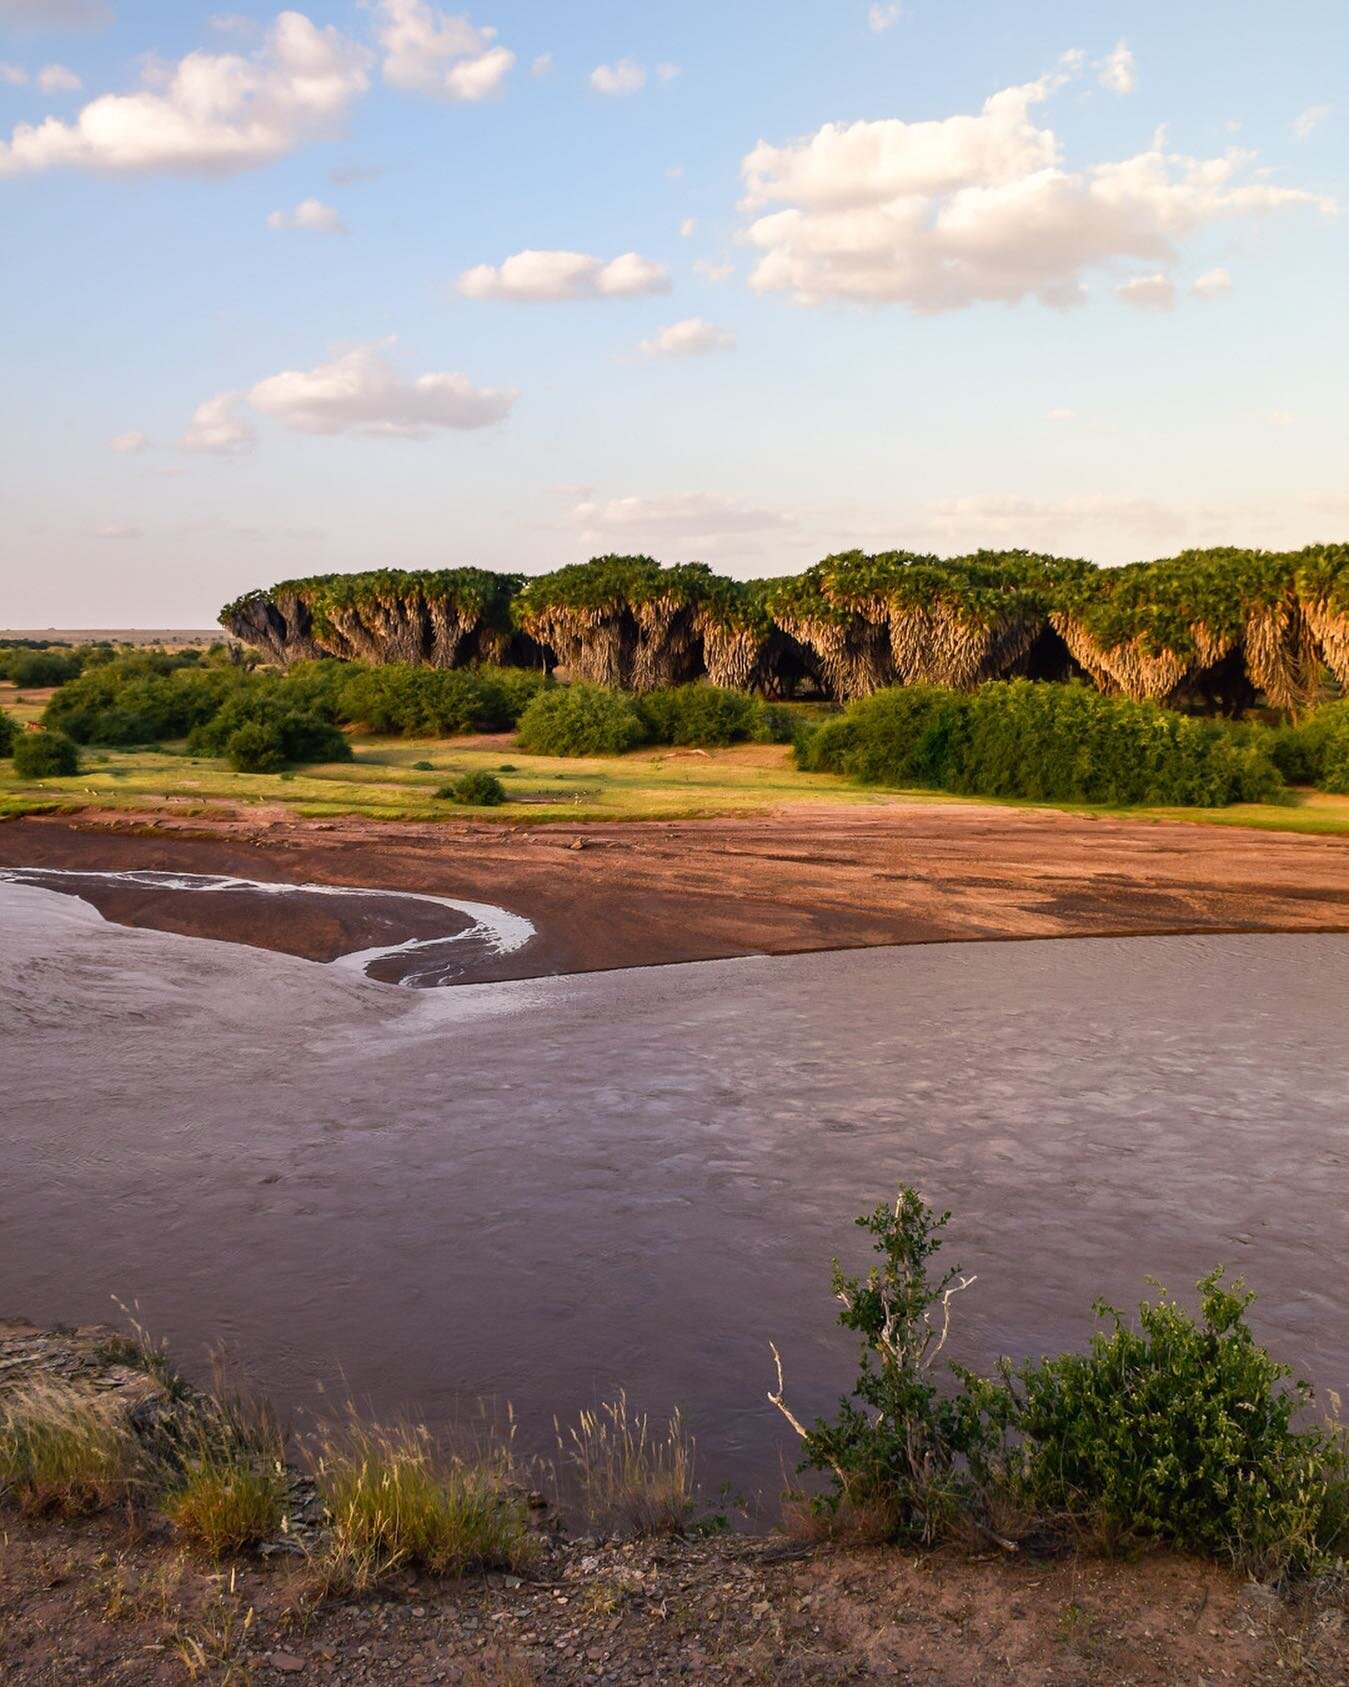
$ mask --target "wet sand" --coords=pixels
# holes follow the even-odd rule
[[[954,1354],[977,1365],[1084,1342],[1096,1293],[1131,1305],[1150,1271],[1181,1292],[1219,1260],[1245,1272],[1259,1293],[1255,1329],[1321,1388],[1346,1389],[1349,1313],[1338,1278],[1349,1210],[1349,940],[1332,936],[1230,936],[942,945],[768,958],[424,991],[396,990],[283,954],[109,925],[80,900],[0,884],[0,1033],[7,1056],[6,1173],[0,1185],[0,1311],[44,1321],[106,1319],[118,1293],[189,1360],[224,1337],[288,1408],[316,1404],[315,1383],[445,1423],[481,1392],[514,1402],[527,1439],[547,1445],[553,1418],[625,1386],[639,1407],[687,1404],[709,1478],[776,1492],[784,1429],[765,1397],[777,1340],[797,1412],[827,1411],[852,1372],[852,1343],[833,1327],[828,1258],[863,1259],[850,1219],[907,1179],[956,1213],[949,1253],[980,1279],[960,1300]]]
[[[875,807],[803,807],[747,819],[512,828],[494,823],[305,822],[276,811],[213,821],[35,817],[0,826],[0,865],[172,870],[433,893],[499,904],[533,921],[539,936],[509,956],[485,957],[471,976],[486,980],[730,957],[910,943],[1219,931],[1349,931],[1349,839],[1083,816],[1048,810],[898,801]],[[218,914],[203,898],[100,901],[111,918],[245,941],[326,960],[346,935],[310,920],[236,919],[228,933],[209,923]]]

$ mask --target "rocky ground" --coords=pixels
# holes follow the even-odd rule
[[[1349,1634],[1341,1588],[1283,1596],[1207,1564],[1160,1554],[1130,1563],[1079,1555],[1051,1558],[907,1552],[813,1543],[796,1535],[629,1542],[575,1539],[550,1531],[538,1568],[526,1578],[493,1574],[448,1584],[406,1574],[362,1598],[324,1599],[307,1553],[305,1525],[239,1562],[216,1565],[189,1556],[154,1512],[70,1522],[23,1518],[0,1509],[0,1681],[19,1684],[308,1681],[417,1687],[448,1682],[503,1687],[534,1683],[817,1683],[876,1680],[936,1687],[998,1682],[1093,1687],[1349,1682]],[[97,1329],[42,1331],[15,1321],[0,1327],[0,1389],[36,1371],[72,1378],[142,1406],[155,1386]]]
[[[31,816],[0,826],[0,866],[170,870],[429,892],[499,904],[531,920],[539,933],[521,951],[476,966],[474,978],[533,976],[735,956],[905,943],[1213,931],[1349,931],[1349,839],[993,806],[896,800],[874,807],[803,806],[753,818],[522,827],[480,822],[309,821],[263,807],[209,821],[90,812],[79,816]],[[291,950],[327,960],[333,951],[331,932],[292,921],[283,940],[266,912],[219,930],[220,900],[99,889],[87,893],[109,918]]]

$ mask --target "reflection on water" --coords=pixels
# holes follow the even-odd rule
[[[91,897],[96,891],[134,888],[167,896],[205,893],[244,902],[279,899],[292,905],[320,897],[358,920],[367,909],[406,926],[429,909],[449,910],[471,922],[447,935],[441,931],[374,944],[338,955],[330,964],[365,975],[376,981],[417,988],[447,985],[461,977],[477,955],[514,953],[535,934],[532,922],[493,905],[419,893],[309,884],[298,885],[228,876],[145,870],[100,871],[50,868],[0,868],[0,880]],[[287,917],[285,908],[265,910],[271,919]]]
[[[639,1409],[687,1406],[708,1477],[776,1493],[787,1444],[772,1406],[770,1339],[782,1349],[791,1403],[804,1418],[829,1409],[853,1370],[852,1340],[834,1327],[828,1260],[862,1264],[866,1243],[849,1222],[907,1180],[956,1213],[943,1259],[979,1274],[959,1303],[950,1352],[975,1366],[1086,1341],[1093,1296],[1136,1302],[1149,1271],[1181,1292],[1220,1260],[1258,1289],[1255,1329],[1322,1389],[1349,1384],[1349,1310],[1334,1266],[1347,1255],[1349,1120],[1343,1005],[1349,997],[1349,940],[1341,936],[1223,936],[950,945],[742,960],[426,991],[379,989],[351,967],[317,967],[285,955],[106,924],[82,900],[0,883],[0,1025],[6,1081],[4,1178],[0,1178],[0,1310],[43,1321],[107,1319],[117,1293],[192,1361],[210,1340],[230,1340],[289,1410],[314,1399],[315,1382],[441,1422],[480,1392],[514,1403],[525,1438],[549,1446],[552,1420],[625,1386]]]

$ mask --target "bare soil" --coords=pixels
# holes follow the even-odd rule
[[[1161,933],[1349,930],[1349,840],[1026,809],[898,802],[875,808],[813,806],[749,818],[519,828],[502,823],[301,820],[279,808],[211,821],[117,815],[29,816],[0,827],[0,865],[161,869],[421,891],[496,903],[532,920],[540,935],[514,955],[484,962],[474,978],[523,977],[735,956],[912,943]],[[109,918],[331,958],[335,934],[318,921],[281,934],[265,910],[218,930],[219,899],[90,893]]]

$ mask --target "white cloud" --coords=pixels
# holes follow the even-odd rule
[[[537,78],[546,77],[552,73],[554,66],[553,53],[545,51],[534,58],[530,67],[530,74]]]
[[[692,317],[663,327],[653,336],[640,342],[639,349],[644,356],[651,358],[679,358],[702,355],[718,351],[733,349],[736,343],[734,334],[710,323],[699,317]]]
[[[657,63],[656,73],[659,80],[664,83],[671,82],[681,74],[681,67],[677,64],[669,61]]]
[[[146,64],[138,93],[95,97],[69,125],[50,116],[39,125],[19,124],[9,143],[0,142],[0,176],[64,166],[118,173],[167,172],[232,173],[274,161],[303,143],[337,133],[353,101],[367,86],[364,51],[334,28],[319,28],[299,12],[283,12],[275,20],[258,51],[248,58],[236,53],[193,52],[174,65]]]
[[[1201,298],[1209,299],[1221,296],[1232,290],[1232,281],[1229,273],[1224,267],[1217,267],[1203,273],[1193,281],[1191,291]]]
[[[421,0],[375,0],[378,40],[384,54],[382,70],[385,81],[399,89],[470,102],[493,98],[502,92],[506,76],[516,63],[515,53],[494,43],[497,32],[491,27],[473,25],[467,15],[448,14]]]
[[[197,407],[180,442],[188,451],[228,456],[241,455],[252,451],[257,441],[254,426],[241,409],[242,393],[229,391],[209,399]]]
[[[1149,499],[1107,494],[1083,494],[1056,500],[997,494],[983,494],[933,501],[926,506],[928,525],[934,534],[961,547],[988,542],[1049,548],[1080,543],[1083,535],[1098,527],[1112,533],[1120,529],[1163,540],[1183,531],[1184,521],[1177,511]]]
[[[1068,170],[1057,134],[1033,120],[1032,111],[1079,70],[1080,59],[1069,56],[1054,74],[992,95],[978,113],[912,123],[896,119],[825,125],[813,135],[780,147],[761,141],[743,161],[747,210],[759,213],[745,234],[760,255],[750,283],[759,292],[784,291],[805,306],[832,300],[901,302],[922,313],[962,308],[984,301],[1014,302],[1030,296],[1057,308],[1082,302],[1086,273],[1127,259],[1166,266],[1176,260],[1178,241],[1213,223],[1299,206],[1333,210],[1333,202],[1301,190],[1273,185],[1254,165],[1255,154],[1232,149],[1214,160],[1169,154],[1159,146],[1121,161]]]
[[[1098,80],[1102,86],[1117,94],[1126,95],[1134,91],[1137,81],[1135,57],[1124,40],[1120,40],[1109,55],[1097,62]]]
[[[1073,409],[1065,407],[1056,407],[1050,409],[1047,414],[1047,420],[1056,423],[1067,423],[1076,420],[1076,413]]]
[[[1294,425],[1296,418],[1293,412],[1279,408],[1269,414],[1268,421],[1271,426],[1280,429],[1286,429]]]
[[[679,229],[680,236],[683,238],[690,238],[696,231],[697,224],[695,218],[691,217],[687,217],[681,221]]]
[[[324,233],[348,233],[335,208],[325,204],[316,198],[310,197],[302,201],[291,211],[273,211],[266,219],[268,228],[274,230],[295,230]]]
[[[1116,286],[1114,292],[1118,299],[1139,309],[1162,311],[1171,310],[1175,299],[1175,285],[1169,277],[1161,273],[1136,277]]]
[[[361,435],[422,439],[441,429],[466,430],[486,427],[504,419],[518,395],[513,389],[478,389],[463,373],[428,373],[409,379],[400,375],[384,354],[385,343],[353,347],[310,371],[284,371],[255,384],[247,394],[248,402],[257,410],[296,432],[325,435],[352,433]]]
[[[40,90],[46,93],[53,93],[78,91],[82,86],[81,78],[67,67],[57,63],[45,65],[37,74],[36,83]]]
[[[105,0],[0,0],[0,24],[28,25],[49,28],[67,27],[80,29],[101,27],[111,21],[112,13]]]
[[[115,436],[110,442],[110,449],[119,454],[136,454],[144,451],[149,447],[150,441],[144,433],[139,431],[131,431]]]
[[[618,542],[648,543],[641,535],[692,548],[719,547],[750,535],[791,527],[796,519],[789,514],[757,508],[731,498],[704,492],[650,497],[629,497],[606,500],[585,499],[575,506],[570,515],[589,543]]]
[[[1297,140],[1305,142],[1316,128],[1331,114],[1332,108],[1329,104],[1319,104],[1307,108],[1294,119],[1291,125],[1292,132]]]
[[[900,0],[880,0],[870,6],[867,15],[868,28],[874,33],[880,34],[894,26],[903,17],[903,6]]]
[[[458,291],[469,298],[526,301],[550,301],[609,297],[632,297],[670,291],[670,281],[666,268],[635,253],[627,253],[609,262],[578,252],[528,249],[507,258],[499,267],[483,264],[464,272],[458,280]]]
[[[0,82],[12,86],[24,86],[28,80],[28,74],[22,67],[6,62],[0,62]]]
[[[734,273],[734,265],[727,263],[719,263],[705,258],[696,260],[693,266],[695,272],[711,283],[718,284],[730,279]]]
[[[591,88],[602,94],[613,96],[625,96],[639,91],[645,84],[647,78],[644,68],[631,58],[623,58],[613,65],[599,65],[591,73],[589,80]]]

